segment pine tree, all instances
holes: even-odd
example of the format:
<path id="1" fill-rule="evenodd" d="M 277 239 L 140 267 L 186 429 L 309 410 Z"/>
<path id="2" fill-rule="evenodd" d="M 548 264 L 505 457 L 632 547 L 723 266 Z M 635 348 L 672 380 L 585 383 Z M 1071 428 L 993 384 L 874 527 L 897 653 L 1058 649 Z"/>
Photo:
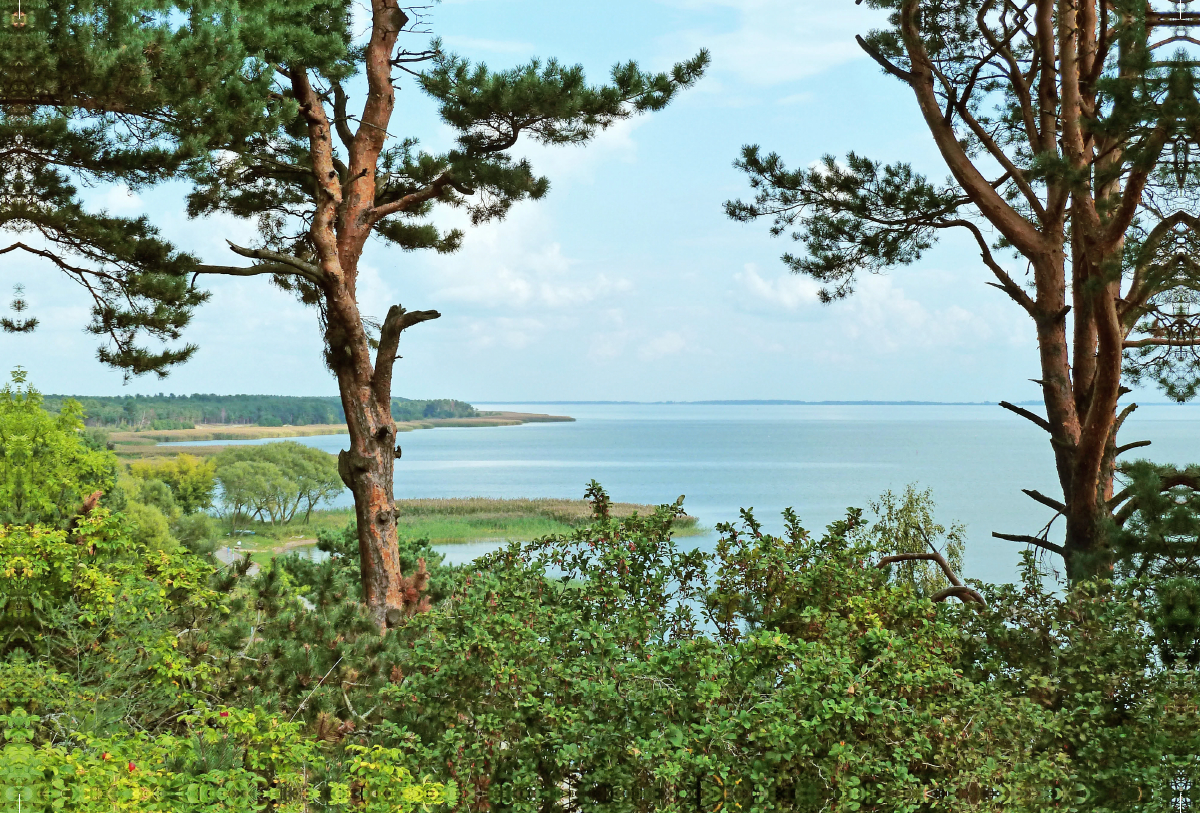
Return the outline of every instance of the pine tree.
<path id="1" fill-rule="evenodd" d="M 192 173 L 197 185 L 188 205 L 192 216 L 223 212 L 260 223 L 259 246 L 230 246 L 235 253 L 255 262 L 249 266 L 200 265 L 198 273 L 267 277 L 319 310 L 324 332 L 326 362 L 337 378 L 349 428 L 350 448 L 339 456 L 340 474 L 355 498 L 364 599 L 379 625 L 403 617 L 405 578 L 398 563 L 392 470 L 399 455 L 391 406 L 393 370 L 401 334 L 411 326 L 440 317 L 439 312 L 392 306 L 376 333 L 362 314 L 357 290 L 359 261 L 367 241 L 374 235 L 401 250 L 455 251 L 464 237 L 459 230 L 441 231 L 429 221 L 435 206 L 465 208 L 474 224 L 502 218 L 517 201 L 544 198 L 550 183 L 510 151 L 521 139 L 551 145 L 584 144 L 613 122 L 665 107 L 679 90 L 697 82 L 709 60 L 705 52 L 663 74 L 645 73 L 632 63 L 615 66 L 609 85 L 588 86 L 582 69 L 548 59 L 499 73 L 446 51 L 437 39 L 424 50 L 408 51 L 402 43 L 419 29 L 418 13 L 391 0 L 371 0 L 371 28 L 365 45 L 352 41 L 349 2 L 330 0 L 302 19 L 315 30 L 341 33 L 338 49 L 291 32 L 259 44 L 264 61 L 275 66 L 276 99 L 296 116 L 278 131 L 227 141 L 222 152 Z M 402 73 L 437 102 L 440 118 L 458 133 L 457 145 L 441 155 L 423 151 L 415 139 L 394 133 L 401 120 L 394 118 L 396 83 Z M 354 109 L 350 98 L 361 87 L 364 96 Z"/>
<path id="2" fill-rule="evenodd" d="M 1113 573 L 1112 512 L 1122 504 L 1112 487 L 1118 456 L 1147 443 L 1117 444 L 1117 433 L 1134 406 L 1117 409 L 1123 381 L 1152 380 L 1181 400 L 1200 390 L 1200 354 L 1195 195 L 1200 177 L 1189 156 L 1200 131 L 1197 63 L 1168 52 L 1186 35 L 1169 33 L 1200 26 L 1197 14 L 1156 10 L 1158 4 L 1093 0 L 1037 3 L 983 0 L 869 0 L 868 6 L 890 12 L 886 26 L 857 41 L 883 70 L 909 90 L 952 177 L 942 184 L 929 181 L 904 162 L 888 165 L 851 153 L 842 162 L 829 155 L 816 168 L 790 170 L 778 155 L 747 145 L 736 165 L 748 174 L 755 199 L 727 203 L 727 213 L 736 220 L 772 219 L 772 235 L 788 234 L 804 244 L 805 253 L 783 255 L 788 268 L 823 283 L 821 298 L 828 302 L 850 295 L 860 274 L 914 263 L 947 230 L 963 230 L 975 240 L 989 281 L 1027 314 L 1036 329 L 1045 417 L 1005 402 L 1000 405 L 1028 419 L 1049 435 L 1063 498 L 1028 490 L 1024 493 L 1065 517 L 1065 541 L 1059 546 L 1040 535 L 996 533 L 999 538 L 1031 544 L 1062 556 L 1072 579 Z M 1013 253 L 1027 272 L 1024 280 L 1004 255 Z"/>
<path id="3" fill-rule="evenodd" d="M 93 303 L 90 331 L 106 340 L 99 350 L 99 360 L 134 375 L 151 372 L 164 376 L 170 367 L 190 358 L 196 347 L 177 344 L 193 311 L 208 295 L 191 284 L 196 259 L 170 245 L 147 218 L 124 218 L 84 207 L 78 188 L 100 184 L 122 184 L 134 191 L 173 178 L 212 143 L 276 124 L 263 101 L 271 90 L 268 73 L 243 44 L 263 39 L 275 4 L 209 2 L 163 3 L 152 0 L 28 0 L 0 32 L 0 179 L 0 230 L 34 236 L 0 246 L 0 255 L 21 250 L 46 261 L 84 287 Z"/>

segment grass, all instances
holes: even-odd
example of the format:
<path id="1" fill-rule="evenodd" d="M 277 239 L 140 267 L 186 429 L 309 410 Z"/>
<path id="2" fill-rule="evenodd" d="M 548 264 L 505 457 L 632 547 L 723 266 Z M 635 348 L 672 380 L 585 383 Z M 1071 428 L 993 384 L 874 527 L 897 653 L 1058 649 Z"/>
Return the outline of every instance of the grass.
<path id="1" fill-rule="evenodd" d="M 347 430 L 345 424 L 320 424 L 300 426 L 266 427 L 242 424 L 228 425 L 209 425 L 201 424 L 192 429 L 129 431 L 110 433 L 109 440 L 117 446 L 144 446 L 164 442 L 248 440 L 339 434 L 345 434 Z"/>
<path id="2" fill-rule="evenodd" d="M 462 499 L 425 499 L 397 501 L 397 519 L 400 535 L 412 538 L 428 537 L 435 544 L 459 543 L 480 540 L 526 541 L 554 533 L 565 534 L 591 521 L 591 505 L 584 500 L 466 498 Z M 306 525 L 300 517 L 290 523 L 276 526 L 256 521 L 242 524 L 238 528 L 254 532 L 227 539 L 242 539 L 242 550 L 269 557 L 285 546 L 308 543 L 315 540 L 318 529 L 339 530 L 355 517 L 352 509 L 316 511 Z M 642 515 L 654 512 L 654 506 L 615 502 L 611 507 L 612 516 L 626 518 L 636 511 Z M 676 534 L 686 536 L 704 532 L 694 517 L 683 517 L 676 521 Z"/>
<path id="3" fill-rule="evenodd" d="M 158 443 L 173 443 L 250 440 L 344 434 L 348 431 L 345 424 L 318 424 L 299 426 L 265 427 L 245 424 L 220 425 L 216 424 L 201 424 L 192 429 L 125 431 L 110 433 L 108 439 L 114 446 L 116 455 L 127 461 L 176 455 L 183 453 L 204 457 L 218 454 L 224 446 L 158 447 Z M 571 417 L 507 412 L 486 412 L 472 418 L 433 419 L 396 422 L 396 431 L 403 432 L 443 427 L 493 427 L 512 426 L 528 423 L 559 422 L 573 422 Z"/>

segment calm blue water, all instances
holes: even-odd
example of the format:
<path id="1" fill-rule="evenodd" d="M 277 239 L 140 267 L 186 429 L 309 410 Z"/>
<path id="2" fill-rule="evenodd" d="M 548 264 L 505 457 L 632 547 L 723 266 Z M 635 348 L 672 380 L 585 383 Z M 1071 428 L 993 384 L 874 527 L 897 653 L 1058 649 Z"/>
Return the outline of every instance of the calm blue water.
<path id="1" fill-rule="evenodd" d="M 751 507 L 770 530 L 781 530 L 780 510 L 793 506 L 808 528 L 817 529 L 888 489 L 899 490 L 912 481 L 932 488 L 941 523 L 962 522 L 968 530 L 966 576 L 992 581 L 1013 580 L 1019 545 L 990 538 L 991 532 L 1036 533 L 1053 514 L 1020 493 L 1025 487 L 1058 496 L 1050 447 L 1042 430 L 996 406 L 808 406 L 598 405 L 543 406 L 506 403 L 479 407 L 572 415 L 577 422 L 493 428 L 447 428 L 402 434 L 403 457 L 396 469 L 396 497 L 581 497 L 589 479 L 598 479 L 617 502 L 662 503 L 686 494 L 685 508 L 706 526 L 737 519 L 740 507 Z M 1121 441 L 1150 439 L 1155 445 L 1139 452 L 1161 463 L 1200 462 L 1200 407 L 1144 406 L 1127 423 Z M 333 453 L 344 448 L 345 435 L 295 439 Z M 482 546 L 454 546 L 453 559 L 462 560 L 483 551 Z M 683 542 L 710 548 L 716 536 L 688 537 Z"/>

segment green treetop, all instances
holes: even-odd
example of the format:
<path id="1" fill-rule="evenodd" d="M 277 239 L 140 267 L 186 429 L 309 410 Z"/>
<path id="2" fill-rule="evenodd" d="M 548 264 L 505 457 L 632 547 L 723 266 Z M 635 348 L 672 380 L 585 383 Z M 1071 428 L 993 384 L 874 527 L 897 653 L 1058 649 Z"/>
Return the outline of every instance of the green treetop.
<path id="1" fill-rule="evenodd" d="M 11 383 L 0 389 L 0 524 L 39 522 L 61 524 L 77 514 L 86 500 L 93 504 L 113 488 L 116 470 L 115 457 L 109 452 L 90 448 L 83 436 L 82 410 L 76 402 L 65 402 L 59 415 L 50 415 L 42 409 L 40 393 L 25 384 L 25 374 L 18 368 Z"/>

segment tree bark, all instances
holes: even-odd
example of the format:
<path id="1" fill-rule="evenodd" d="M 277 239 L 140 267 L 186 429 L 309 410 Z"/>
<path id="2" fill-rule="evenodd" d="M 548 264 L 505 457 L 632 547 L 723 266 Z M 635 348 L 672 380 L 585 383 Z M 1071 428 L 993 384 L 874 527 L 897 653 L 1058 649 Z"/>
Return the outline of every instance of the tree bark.
<path id="1" fill-rule="evenodd" d="M 408 324 L 387 326 L 374 365 L 356 294 L 358 263 L 373 226 L 370 215 L 375 202 L 375 174 L 394 106 L 390 60 L 399 32 L 408 20 L 395 0 L 372 0 L 372 33 L 364 55 L 368 91 L 358 129 L 347 146 L 349 157 L 346 175 L 339 173 L 334 161 L 332 128 L 322 97 L 313 89 L 304 66 L 289 67 L 294 93 L 308 125 L 309 144 L 317 191 L 316 205 L 309 233 L 320 267 L 308 278 L 321 288 L 324 301 L 326 360 L 337 379 L 348 428 L 349 448 L 338 456 L 339 475 L 354 496 L 359 545 L 362 598 L 376 624 L 382 629 L 399 621 L 412 597 L 406 595 L 406 581 L 400 567 L 394 497 L 395 424 L 391 414 L 392 371 L 399 334 Z M 424 312 L 425 318 L 437 318 L 435 312 Z M 339 132 L 349 129 L 339 121 Z"/>
<path id="2" fill-rule="evenodd" d="M 1135 274 L 1126 298 L 1122 297 L 1122 256 L 1125 236 L 1141 205 L 1143 193 L 1156 161 L 1126 157 L 1130 133 L 1090 126 L 1101 115 L 1097 80 L 1114 46 L 1107 17 L 1115 12 L 1097 0 L 1037 0 L 1032 9 L 1032 31 L 1020 28 L 1028 37 L 1028 60 L 1020 65 L 1008 41 L 984 32 L 1000 72 L 1007 76 L 1021 113 L 1022 136 L 1030 153 L 1048 156 L 1070 169 L 1045 177 L 1041 199 L 1023 179 L 1022 172 L 972 116 L 964 100 L 973 87 L 957 79 L 926 51 L 921 13 L 933 6 L 923 0 L 903 0 L 897 26 L 911 69 L 889 71 L 910 85 L 931 134 L 951 172 L 977 211 L 1028 260 L 1032 273 L 1034 305 L 1020 301 L 1035 321 L 1046 420 L 1025 414 L 1049 432 L 1063 498 L 1066 535 L 1061 549 L 1069 579 L 1111 575 L 1112 559 L 1108 538 L 1116 461 L 1117 402 L 1122 390 L 1123 357 L 1143 294 Z M 952 120 L 956 113 L 1020 187 L 1029 208 L 1018 212 L 981 173 Z M 1158 156 L 1167 142 L 1169 116 L 1149 122 L 1132 113 L 1146 136 L 1140 145 L 1143 155 Z M 1002 289 L 1017 298 L 1000 271 Z M 1073 335 L 1068 339 L 1068 313 Z"/>

